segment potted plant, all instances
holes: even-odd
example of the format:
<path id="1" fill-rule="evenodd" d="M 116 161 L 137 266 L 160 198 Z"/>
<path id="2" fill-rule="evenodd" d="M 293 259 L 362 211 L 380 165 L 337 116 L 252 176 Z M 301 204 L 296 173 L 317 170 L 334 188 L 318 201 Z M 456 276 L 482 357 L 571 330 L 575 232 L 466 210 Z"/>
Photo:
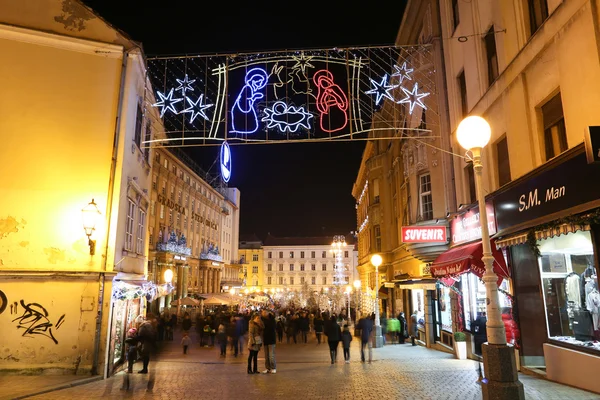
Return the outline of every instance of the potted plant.
<path id="1" fill-rule="evenodd" d="M 455 332 L 454 335 L 454 341 L 456 357 L 461 360 L 465 360 L 467 357 L 466 338 L 466 334 L 462 332 Z"/>

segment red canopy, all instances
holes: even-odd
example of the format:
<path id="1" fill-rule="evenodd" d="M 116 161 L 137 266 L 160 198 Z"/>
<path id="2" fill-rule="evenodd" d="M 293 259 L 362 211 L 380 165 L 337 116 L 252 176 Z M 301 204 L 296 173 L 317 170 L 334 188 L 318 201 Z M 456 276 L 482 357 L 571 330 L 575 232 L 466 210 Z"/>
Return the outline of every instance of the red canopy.
<path id="1" fill-rule="evenodd" d="M 476 242 L 464 245 L 453 248 L 441 254 L 433 263 L 430 269 L 432 276 L 439 278 L 451 276 L 456 276 L 467 272 L 471 272 L 482 278 L 485 271 L 485 266 L 482 260 L 483 248 L 481 241 Z M 510 274 L 501 251 L 497 250 L 493 239 L 491 245 L 494 258 L 493 271 L 501 278 L 509 278 Z"/>

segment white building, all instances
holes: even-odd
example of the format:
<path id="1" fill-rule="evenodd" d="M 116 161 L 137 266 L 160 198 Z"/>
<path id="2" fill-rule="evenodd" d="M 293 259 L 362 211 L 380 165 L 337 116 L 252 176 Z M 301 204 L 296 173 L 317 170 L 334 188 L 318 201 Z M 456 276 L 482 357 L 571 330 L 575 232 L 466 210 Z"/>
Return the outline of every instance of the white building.
<path id="1" fill-rule="evenodd" d="M 335 255 L 332 249 L 332 237 L 276 237 L 268 235 L 263 244 L 263 276 L 262 289 L 279 289 L 288 288 L 292 290 L 299 290 L 305 282 L 317 291 L 334 285 L 335 269 Z M 353 238 L 347 236 L 347 247 L 342 249 L 342 260 L 346 284 L 350 284 L 358 278 L 357 265 L 358 254 L 355 248 Z"/>

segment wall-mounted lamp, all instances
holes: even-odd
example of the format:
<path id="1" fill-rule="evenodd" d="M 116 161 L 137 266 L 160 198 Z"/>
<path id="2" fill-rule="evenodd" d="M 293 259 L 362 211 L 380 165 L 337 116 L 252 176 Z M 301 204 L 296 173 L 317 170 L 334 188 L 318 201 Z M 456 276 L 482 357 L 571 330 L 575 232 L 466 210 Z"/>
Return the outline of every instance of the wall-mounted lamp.
<path id="1" fill-rule="evenodd" d="M 88 243 L 90 250 L 90 255 L 95 255 L 95 249 L 96 241 L 91 239 L 91 235 L 95 229 L 98 219 L 101 213 L 93 199 L 86 207 L 85 206 L 82 210 L 83 227 L 86 234 L 88 238 Z"/>
<path id="2" fill-rule="evenodd" d="M 173 278 L 173 272 L 171 269 L 167 269 L 166 271 L 165 269 L 163 276 L 166 283 L 171 283 Z"/>

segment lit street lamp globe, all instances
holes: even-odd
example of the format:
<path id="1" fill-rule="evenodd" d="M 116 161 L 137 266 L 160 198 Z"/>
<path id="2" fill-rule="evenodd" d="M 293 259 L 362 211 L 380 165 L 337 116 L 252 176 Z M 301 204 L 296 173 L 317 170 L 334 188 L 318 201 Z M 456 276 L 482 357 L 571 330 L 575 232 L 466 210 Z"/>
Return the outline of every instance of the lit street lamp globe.
<path id="1" fill-rule="evenodd" d="M 354 285 L 355 288 L 358 289 L 361 287 L 361 281 L 359 280 L 355 280 L 353 285 Z"/>
<path id="2" fill-rule="evenodd" d="M 170 283 L 172 282 L 173 275 L 173 271 L 170 269 L 168 269 L 164 271 L 164 278 L 165 282 Z"/>
<path id="3" fill-rule="evenodd" d="M 378 254 L 374 254 L 371 258 L 370 260 L 373 266 L 378 267 L 382 264 L 382 257 Z"/>
<path id="4" fill-rule="evenodd" d="M 488 123 L 484 118 L 477 116 L 469 116 L 461 121 L 457 129 L 457 139 L 460 145 L 466 150 L 470 150 L 476 148 L 482 148 L 487 145 L 491 137 L 491 129 Z"/>

